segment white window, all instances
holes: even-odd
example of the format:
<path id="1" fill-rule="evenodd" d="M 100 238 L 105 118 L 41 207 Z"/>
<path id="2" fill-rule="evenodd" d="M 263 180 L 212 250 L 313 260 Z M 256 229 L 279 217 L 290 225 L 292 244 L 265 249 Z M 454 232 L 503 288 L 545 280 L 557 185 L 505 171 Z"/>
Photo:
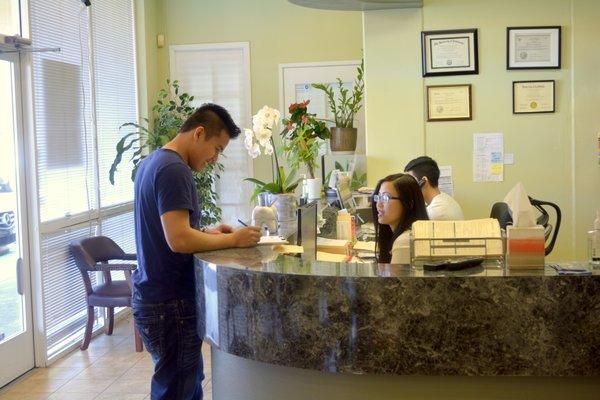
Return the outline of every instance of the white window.
<path id="1" fill-rule="evenodd" d="M 109 184 L 109 169 L 114 159 L 116 142 L 127 132 L 131 132 L 132 128 L 118 129 L 122 124 L 137 121 L 138 111 L 136 87 L 136 60 L 134 36 L 133 7 L 131 0 L 101 0 L 92 2 L 91 12 L 92 18 L 92 47 L 95 90 L 95 109 L 97 136 L 100 200 L 100 208 L 133 201 L 133 184 L 131 180 L 131 168 L 123 162 L 115 175 L 115 185 Z"/>
<path id="2" fill-rule="evenodd" d="M 32 58 L 33 118 L 38 211 L 43 319 L 47 358 L 51 358 L 81 339 L 85 322 L 85 293 L 80 275 L 68 251 L 68 242 L 83 237 L 105 233 L 129 252 L 133 252 L 134 227 L 131 215 L 133 193 L 130 172 L 125 167 L 116 177 L 117 186 L 112 186 L 108 180 L 108 172 L 114 156 L 116 142 L 127 131 L 120 131 L 118 127 L 127 122 L 137 122 L 136 65 L 133 0 L 93 0 L 91 8 L 72 0 L 30 0 L 31 39 L 35 48 L 60 48 L 60 52 L 34 52 Z M 102 313 L 97 313 L 97 328 L 103 323 Z"/>
<path id="3" fill-rule="evenodd" d="M 249 43 L 226 43 L 224 44 L 192 45 L 178 45 L 170 47 L 170 62 L 171 80 L 179 80 L 182 90 L 194 96 L 194 107 L 208 102 L 218 104 L 227 109 L 238 126 L 242 129 L 250 126 L 251 114 Z M 242 179 L 253 176 L 251 159 L 243 145 L 243 133 L 237 139 L 231 140 L 223 156 L 218 159 L 224 166 L 224 172 L 220 174 L 220 179 L 215 189 L 220 198 L 219 205 L 222 210 L 222 220 L 227 223 L 234 223 L 238 218 L 248 220 L 250 215 L 249 199 L 252 187 Z"/>

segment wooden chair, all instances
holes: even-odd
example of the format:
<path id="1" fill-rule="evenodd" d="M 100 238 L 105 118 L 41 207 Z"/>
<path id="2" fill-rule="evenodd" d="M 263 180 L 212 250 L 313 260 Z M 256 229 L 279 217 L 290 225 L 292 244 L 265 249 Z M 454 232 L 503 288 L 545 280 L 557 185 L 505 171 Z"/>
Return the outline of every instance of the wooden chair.
<path id="1" fill-rule="evenodd" d="M 136 260 L 136 254 L 127 254 L 110 238 L 103 236 L 97 236 L 77 240 L 70 243 L 69 248 L 83 279 L 86 291 L 87 309 L 87 322 L 84 337 L 80 349 L 86 350 L 91 340 L 94 317 L 94 307 L 107 307 L 108 323 L 106 334 L 111 336 L 114 326 L 114 307 L 131 307 L 132 285 L 131 277 L 132 271 L 137 268 L 137 264 L 119 263 L 108 263 L 114 260 Z M 102 271 L 104 282 L 93 287 L 88 273 Z M 134 323 L 134 334 L 136 351 L 141 352 L 143 347 L 140 335 Z M 124 271 L 126 281 L 113 281 L 111 277 L 111 271 Z"/>

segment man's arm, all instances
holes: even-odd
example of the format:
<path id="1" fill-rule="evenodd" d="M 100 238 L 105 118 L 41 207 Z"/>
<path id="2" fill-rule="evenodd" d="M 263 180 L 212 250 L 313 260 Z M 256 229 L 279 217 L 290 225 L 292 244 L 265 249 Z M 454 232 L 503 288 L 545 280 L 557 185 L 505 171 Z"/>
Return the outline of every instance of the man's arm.
<path id="1" fill-rule="evenodd" d="M 172 251 L 182 253 L 191 253 L 235 247 L 252 247 L 260 240 L 260 229 L 257 227 L 247 227 L 239 229 L 232 233 L 224 234 L 210 234 L 199 231 L 191 227 L 189 223 L 189 210 L 172 210 L 161 215 L 161 222 L 167 243 Z"/>

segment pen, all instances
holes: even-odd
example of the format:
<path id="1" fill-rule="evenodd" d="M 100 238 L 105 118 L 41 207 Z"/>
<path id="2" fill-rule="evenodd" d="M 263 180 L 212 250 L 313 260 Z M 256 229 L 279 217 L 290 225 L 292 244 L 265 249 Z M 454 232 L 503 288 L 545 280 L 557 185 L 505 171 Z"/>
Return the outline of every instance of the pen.
<path id="1" fill-rule="evenodd" d="M 238 222 L 244 226 L 246 226 L 247 228 L 248 225 L 239 219 L 237 219 Z"/>

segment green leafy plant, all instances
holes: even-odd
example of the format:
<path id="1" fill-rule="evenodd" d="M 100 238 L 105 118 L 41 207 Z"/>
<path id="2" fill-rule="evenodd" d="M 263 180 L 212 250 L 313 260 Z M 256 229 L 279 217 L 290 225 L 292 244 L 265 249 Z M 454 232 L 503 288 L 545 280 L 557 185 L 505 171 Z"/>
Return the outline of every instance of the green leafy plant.
<path id="1" fill-rule="evenodd" d="M 337 78 L 337 83 L 339 91 L 339 96 L 337 100 L 333 89 L 331 85 L 322 83 L 312 84 L 312 87 L 324 91 L 327 98 L 330 109 L 334 116 L 335 127 L 344 128 L 352 128 L 355 114 L 360 110 L 364 91 L 364 60 L 357 68 L 357 77 L 351 92 L 343 86 L 343 82 L 341 78 Z"/>
<path id="2" fill-rule="evenodd" d="M 367 174 L 365 173 L 358 175 L 354 170 L 352 174 L 351 185 L 351 190 L 355 191 L 362 187 L 367 186 Z M 345 168 L 337 161 L 335 161 L 335 169 L 344 172 L 349 172 L 349 164 L 347 161 Z M 325 178 L 325 183 L 329 182 L 329 180 L 333 171 L 330 171 Z"/>
<path id="3" fill-rule="evenodd" d="M 284 169 L 281 165 L 278 169 L 279 173 L 278 172 L 275 182 L 264 182 L 254 178 L 246 178 L 244 180 L 255 184 L 255 189 L 251 197 L 251 201 L 255 201 L 259 193 L 268 192 L 275 194 L 293 193 L 299 183 L 300 179 L 295 179 L 296 170 L 292 170 L 288 176 L 286 176 Z"/>
<path id="4" fill-rule="evenodd" d="M 284 151 L 290 167 L 296 170 L 303 164 L 307 167 L 310 178 L 315 178 L 315 170 L 317 167 L 317 158 L 321 141 L 330 138 L 330 133 L 325 122 L 316 118 L 316 114 L 308 113 L 307 107 L 311 100 L 307 100 L 303 102 L 291 104 L 289 108 L 290 118 L 283 120 L 285 127 L 281 133 L 284 140 Z"/>
<path id="5" fill-rule="evenodd" d="M 140 162 L 150 153 L 163 146 L 176 136 L 182 124 L 196 110 L 191 104 L 194 98 L 186 93 L 181 93 L 178 80 L 172 82 L 167 78 L 167 88 L 161 89 L 158 93 L 158 98 L 153 110 L 155 117 L 151 127 L 148 119 L 144 118 L 144 125 L 131 122 L 120 125 L 119 130 L 133 127 L 135 130 L 124 135 L 116 145 L 116 155 L 109 172 L 109 179 L 111 184 L 115 185 L 114 176 L 126 153 L 132 152 L 128 162 L 132 163 L 131 180 L 134 181 Z M 213 189 L 223 170 L 223 164 L 217 163 L 209 164 L 199 173 L 194 172 L 194 178 L 202 217 L 201 222 L 203 226 L 213 225 L 221 220 L 221 210 L 218 206 L 219 196 Z"/>

